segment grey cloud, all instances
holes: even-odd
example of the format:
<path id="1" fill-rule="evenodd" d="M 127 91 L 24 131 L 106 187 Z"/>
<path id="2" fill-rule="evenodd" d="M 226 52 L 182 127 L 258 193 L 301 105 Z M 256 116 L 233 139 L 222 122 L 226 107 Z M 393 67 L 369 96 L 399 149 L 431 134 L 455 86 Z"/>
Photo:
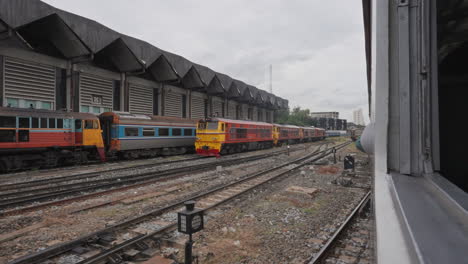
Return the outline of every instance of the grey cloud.
<path id="1" fill-rule="evenodd" d="M 189 59 L 264 89 L 268 87 L 268 79 L 265 74 L 269 65 L 273 63 L 275 93 L 289 99 L 291 107 L 297 105 L 316 111 L 338 110 L 345 118 L 351 118 L 353 109 L 360 107 L 366 110 L 367 97 L 366 90 L 362 14 L 360 1 L 331 0 L 326 1 L 310 0 L 259 0 L 255 1 L 211 0 L 198 1 L 188 0 L 169 1 L 165 0 L 141 0 L 137 1 L 119 0 L 46 0 L 46 2 L 58 7 L 96 20 L 118 31 L 147 41 L 165 50 L 179 54 Z"/>

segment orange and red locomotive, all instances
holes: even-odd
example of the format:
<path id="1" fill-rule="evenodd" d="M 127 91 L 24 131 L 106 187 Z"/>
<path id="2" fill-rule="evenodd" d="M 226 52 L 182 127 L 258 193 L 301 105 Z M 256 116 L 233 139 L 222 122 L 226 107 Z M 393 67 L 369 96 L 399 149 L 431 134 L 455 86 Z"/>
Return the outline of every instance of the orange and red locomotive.
<path id="1" fill-rule="evenodd" d="M 90 159 L 98 159 L 105 161 L 104 145 L 102 140 L 100 124 L 97 116 L 91 114 L 79 113 L 72 113 L 35 109 L 28 109 L 8 108 L 0 107 L 0 171 L 6 171 L 20 169 L 39 167 L 53 167 L 60 163 L 76 163 Z"/>

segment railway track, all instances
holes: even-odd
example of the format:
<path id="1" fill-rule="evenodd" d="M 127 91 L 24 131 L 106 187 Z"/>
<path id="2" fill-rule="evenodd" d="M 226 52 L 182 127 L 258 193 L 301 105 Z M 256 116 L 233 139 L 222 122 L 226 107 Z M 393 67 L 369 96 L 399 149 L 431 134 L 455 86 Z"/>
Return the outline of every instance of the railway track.
<path id="1" fill-rule="evenodd" d="M 340 237 L 345 231 L 352 223 L 354 219 L 358 216 L 360 211 L 370 202 L 371 190 L 364 195 L 364 196 L 348 217 L 346 219 L 334 233 L 330 237 L 320 250 L 315 254 L 307 261 L 305 263 L 309 264 L 313 264 L 326 263 L 326 259 L 331 253 Z"/>
<path id="2" fill-rule="evenodd" d="M 92 180 L 100 175 L 93 173 L 92 175 L 84 174 L 79 176 L 78 179 L 72 178 L 74 181 L 82 179 L 81 182 L 68 183 L 65 181 L 70 181 L 70 177 L 59 179 L 66 183 L 50 186 L 50 182 L 44 180 L 36 181 L 32 181 L 36 184 L 32 190 L 32 185 L 25 186 L 20 186 L 15 190 L 4 193 L 0 195 L 0 210 L 4 210 L 0 215 L 11 215 L 48 206 L 57 205 L 69 202 L 106 194 L 115 191 L 138 187 L 160 181 L 194 172 L 199 172 L 213 169 L 219 166 L 228 166 L 244 162 L 249 162 L 283 154 L 288 150 L 282 150 L 272 153 L 267 153 L 241 158 L 234 158 L 210 163 L 198 164 L 183 167 L 164 170 L 127 175 L 123 175 Z M 6 209 L 27 205 L 32 203 L 45 202 L 71 196 L 76 196 L 43 204 L 39 204 L 29 207 L 6 211 Z M 54 178 L 52 183 L 57 183 L 56 178 Z"/>
<path id="3" fill-rule="evenodd" d="M 211 157 L 194 156 L 196 157 L 186 158 L 188 159 L 175 160 L 159 162 L 150 164 L 142 164 L 134 166 L 123 168 L 115 168 L 94 172 L 81 173 L 51 178 L 41 179 L 16 183 L 4 184 L 0 185 L 0 191 L 7 191 L 16 190 L 24 188 L 31 188 L 49 184 L 56 183 L 78 180 L 83 179 L 88 179 L 98 177 L 105 173 L 110 173 L 120 171 L 139 169 L 149 168 L 157 166 L 169 165 L 175 163 L 184 162 L 209 158 Z"/>
<path id="4" fill-rule="evenodd" d="M 86 253 L 88 257 L 78 263 L 84 264 L 95 263 L 106 263 L 107 260 L 112 260 L 114 264 L 123 259 L 139 256 L 149 256 L 155 253 L 152 244 L 159 243 L 162 235 L 176 228 L 175 216 L 177 212 L 181 210 L 184 203 L 189 200 L 193 200 L 207 212 L 225 203 L 262 185 L 282 177 L 301 167 L 325 157 L 332 153 L 332 148 L 328 148 L 323 150 L 318 149 L 314 152 L 305 156 L 276 166 L 272 168 L 244 176 L 243 178 L 235 181 L 206 191 L 188 198 L 177 201 L 145 214 L 98 231 L 81 237 L 72 241 L 60 244 L 36 253 L 28 255 L 10 262 L 10 264 L 33 264 L 55 259 L 59 256 L 64 255 L 71 251 Z M 134 231 L 139 225 L 158 222 L 161 223 L 162 219 L 169 222 L 156 230 L 139 233 Z M 337 149 L 342 148 L 351 142 L 347 142 L 334 147 Z M 132 237 L 127 237 L 129 233 Z"/>

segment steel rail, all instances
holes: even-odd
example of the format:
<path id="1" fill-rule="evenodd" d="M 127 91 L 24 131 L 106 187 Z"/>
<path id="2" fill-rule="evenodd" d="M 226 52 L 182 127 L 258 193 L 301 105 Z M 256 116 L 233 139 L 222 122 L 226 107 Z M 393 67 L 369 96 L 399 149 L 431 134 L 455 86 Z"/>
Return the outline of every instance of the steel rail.
<path id="1" fill-rule="evenodd" d="M 321 248 L 319 252 L 311 257 L 308 261 L 304 262 L 310 264 L 315 264 L 322 263 L 325 259 L 328 254 L 329 250 L 333 247 L 334 243 L 338 240 L 338 238 L 343 232 L 350 224 L 355 217 L 357 216 L 359 211 L 366 205 L 370 198 L 371 190 L 365 194 L 363 198 L 360 202 L 346 219 L 328 240 L 326 244 Z"/>
<path id="2" fill-rule="evenodd" d="M 237 185 L 279 169 L 283 168 L 292 164 L 306 160 L 308 161 L 306 163 L 298 164 L 293 168 L 287 170 L 281 173 L 249 187 L 244 190 L 222 200 L 203 209 L 206 212 L 211 210 L 258 187 L 277 179 L 299 168 L 304 166 L 308 163 L 313 162 L 332 154 L 331 148 L 323 151 L 317 151 L 304 157 L 298 159 L 294 161 L 286 163 L 264 171 L 259 172 L 226 186 L 221 187 L 209 192 L 209 194 L 223 190 L 235 185 Z M 126 243 L 126 241 L 110 248 L 89 258 L 79 262 L 76 264 L 91 264 L 100 263 L 104 260 L 117 252 L 132 246 L 137 243 L 156 236 L 161 235 L 166 232 L 174 230 L 177 226 L 177 223 L 172 223 L 148 234 L 140 236 L 131 243 Z M 195 200 L 207 195 L 203 194 L 198 197 L 193 197 L 184 201 Z M 350 143 L 347 142 L 334 148 L 338 149 L 344 147 Z M 321 155 L 311 160 L 307 160 L 319 153 Z M 182 203 L 178 205 L 184 204 Z"/>
<path id="3" fill-rule="evenodd" d="M 146 218 L 158 216 L 169 210 L 182 206 L 185 201 L 192 200 L 196 200 L 200 198 L 227 188 L 232 185 L 239 184 L 262 174 L 265 174 L 281 167 L 282 168 L 294 163 L 299 162 L 319 154 L 324 153 L 319 157 L 316 160 L 320 159 L 332 153 L 331 148 L 324 150 L 315 152 L 305 157 L 301 158 L 295 160 L 273 168 L 268 169 L 262 172 L 258 172 L 243 179 L 205 192 L 173 203 L 156 210 L 123 222 L 78 238 L 74 240 L 53 246 L 47 249 L 25 256 L 10 262 L 10 264 L 35 264 L 57 256 L 66 252 L 80 245 L 86 244 L 98 240 L 100 236 L 121 230 L 126 227 L 143 222 Z M 150 234 L 140 237 L 139 241 L 153 236 L 159 232 L 167 230 L 175 225 L 171 225 L 165 227 Z M 347 142 L 334 147 L 337 148 L 341 148 L 351 143 Z M 280 174 L 284 175 L 294 169 L 298 169 L 298 166 Z M 264 182 L 265 183 L 270 181 L 274 178 L 271 178 Z M 299 166 L 304 166 L 308 163 L 305 163 Z M 225 201 L 233 199 L 232 197 Z M 105 252 L 99 254 L 105 254 Z"/>
<path id="4" fill-rule="evenodd" d="M 0 199 L 1 198 L 12 193 L 20 193 L 18 192 L 12 192 L 16 189 L 29 188 L 38 187 L 42 185 L 48 185 L 53 183 L 57 183 L 69 181 L 73 181 L 83 179 L 88 179 L 101 176 L 103 174 L 118 171 L 135 170 L 133 169 L 149 168 L 162 165 L 166 165 L 174 163 L 184 162 L 196 160 L 201 159 L 213 159 L 216 157 L 211 157 L 197 156 L 197 157 L 179 160 L 166 161 L 149 164 L 143 164 L 129 167 L 119 168 L 114 168 L 106 170 L 95 172 L 78 173 L 76 174 L 51 178 L 41 179 L 35 180 L 16 183 L 4 184 L 0 185 L 0 191 L 8 191 L 8 193 L 4 193 L 0 195 Z M 285 150 L 278 150 L 269 154 L 282 153 L 287 152 Z M 300 150 L 299 148 L 291 150 L 292 151 Z M 230 158 L 233 156 L 227 156 Z"/>
<path id="5" fill-rule="evenodd" d="M 217 166 L 227 166 L 243 162 L 248 162 L 283 154 L 288 150 L 282 150 L 274 153 L 268 153 L 236 159 L 232 159 L 210 163 L 202 164 L 159 171 L 157 172 L 150 172 L 124 176 L 119 176 L 88 182 L 69 184 L 60 186 L 62 190 L 52 192 L 43 194 L 32 194 L 21 197 L 15 197 L 8 199 L 0 200 L 0 209 L 6 209 L 36 202 L 52 200 L 53 199 L 95 190 L 110 189 L 110 190 L 86 194 L 75 197 L 55 201 L 45 204 L 40 204 L 30 207 L 8 211 L 0 212 L 0 216 L 5 215 L 11 215 L 40 208 L 47 206 L 62 204 L 68 201 L 75 201 L 95 196 L 101 194 L 106 194 L 113 191 L 121 190 L 148 184 L 162 180 L 166 180 L 173 177 L 177 177 L 188 172 L 196 172 L 209 170 Z"/>

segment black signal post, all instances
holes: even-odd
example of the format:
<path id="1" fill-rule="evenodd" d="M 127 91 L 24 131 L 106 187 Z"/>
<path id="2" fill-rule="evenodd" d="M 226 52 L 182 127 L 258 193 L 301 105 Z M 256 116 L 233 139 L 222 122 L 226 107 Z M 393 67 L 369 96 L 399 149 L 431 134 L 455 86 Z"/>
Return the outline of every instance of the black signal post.
<path id="1" fill-rule="evenodd" d="M 189 239 L 185 245 L 185 264 L 192 264 L 192 247 L 193 245 L 192 234 L 202 230 L 204 226 L 203 210 L 195 208 L 195 201 L 188 201 L 184 203 L 186 209 L 178 213 L 178 231 L 185 234 L 189 234 Z"/>

